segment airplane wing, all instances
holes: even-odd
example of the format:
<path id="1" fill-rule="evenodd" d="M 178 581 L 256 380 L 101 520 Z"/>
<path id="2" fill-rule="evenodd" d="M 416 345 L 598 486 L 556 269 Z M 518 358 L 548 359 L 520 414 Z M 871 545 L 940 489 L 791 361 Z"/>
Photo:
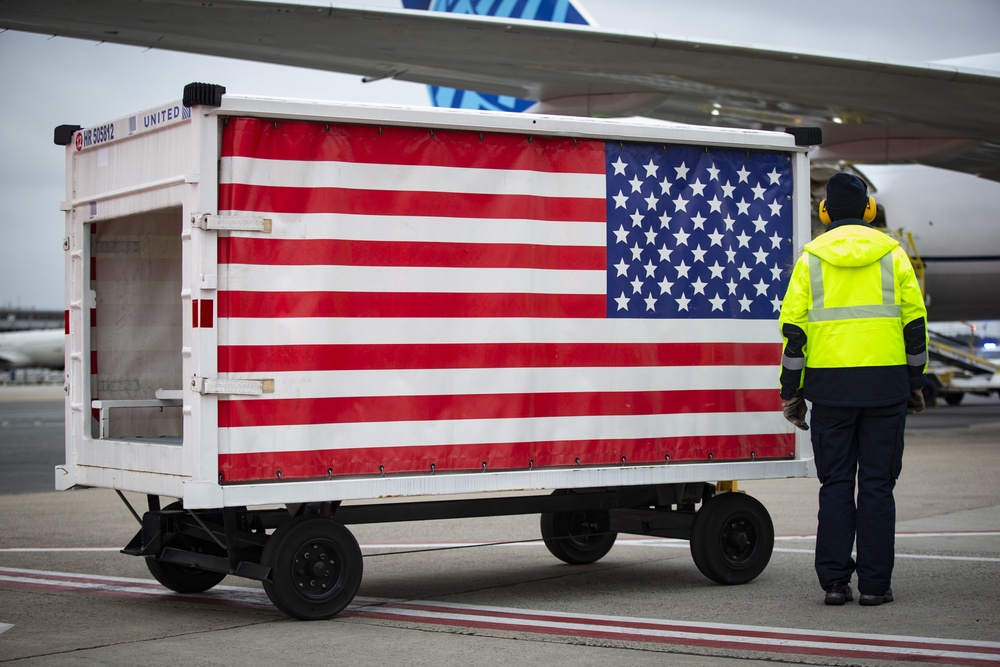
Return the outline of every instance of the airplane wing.
<path id="1" fill-rule="evenodd" d="M 918 162 L 1000 179 L 1000 73 L 954 65 L 902 63 L 810 53 L 573 25 L 419 11 L 315 6 L 236 0 L 0 0 L 0 27 L 10 29 L 358 74 L 369 80 L 389 78 L 538 100 L 535 110 L 583 115 L 644 115 L 678 122 L 760 128 L 818 125 L 824 127 L 824 145 L 817 157 L 872 162 Z"/>

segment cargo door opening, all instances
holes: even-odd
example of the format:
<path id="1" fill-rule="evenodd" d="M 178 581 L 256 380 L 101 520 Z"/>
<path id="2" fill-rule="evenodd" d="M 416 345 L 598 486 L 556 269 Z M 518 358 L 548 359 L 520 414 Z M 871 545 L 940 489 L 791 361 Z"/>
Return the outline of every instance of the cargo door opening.
<path id="1" fill-rule="evenodd" d="M 91 225 L 90 244 L 91 270 L 90 285 L 97 298 L 91 314 L 91 359 L 92 437 L 96 439 L 154 439 L 160 443 L 181 444 L 183 432 L 182 398 L 182 304 L 181 297 L 182 247 L 181 242 L 182 210 L 178 207 L 101 221 Z"/>

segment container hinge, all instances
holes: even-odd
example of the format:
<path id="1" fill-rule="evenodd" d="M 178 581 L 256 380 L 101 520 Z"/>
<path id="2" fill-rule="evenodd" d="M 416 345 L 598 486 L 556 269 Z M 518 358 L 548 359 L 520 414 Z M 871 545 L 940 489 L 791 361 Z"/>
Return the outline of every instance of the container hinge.
<path id="1" fill-rule="evenodd" d="M 192 225 L 206 230 L 237 231 L 243 231 L 271 233 L 272 225 L 272 219 L 254 215 L 227 216 L 208 214 L 196 215 L 192 215 Z"/>
<path id="2" fill-rule="evenodd" d="M 203 395 L 214 394 L 244 395 L 255 396 L 274 392 L 274 379 L 218 379 L 196 377 L 192 378 L 191 385 L 194 390 Z"/>

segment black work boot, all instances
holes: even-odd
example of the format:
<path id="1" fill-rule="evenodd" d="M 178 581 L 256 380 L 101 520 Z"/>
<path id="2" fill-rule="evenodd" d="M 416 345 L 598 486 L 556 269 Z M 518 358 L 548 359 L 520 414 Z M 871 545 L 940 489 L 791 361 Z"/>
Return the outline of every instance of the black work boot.
<path id="1" fill-rule="evenodd" d="M 824 601 L 826 605 L 843 605 L 847 602 L 853 601 L 853 594 L 850 585 L 846 583 L 837 583 L 826 588 L 826 593 Z"/>
<path id="2" fill-rule="evenodd" d="M 893 594 L 891 588 L 888 588 L 884 594 L 878 595 L 860 594 L 859 604 L 865 606 L 876 606 L 894 601 Z"/>

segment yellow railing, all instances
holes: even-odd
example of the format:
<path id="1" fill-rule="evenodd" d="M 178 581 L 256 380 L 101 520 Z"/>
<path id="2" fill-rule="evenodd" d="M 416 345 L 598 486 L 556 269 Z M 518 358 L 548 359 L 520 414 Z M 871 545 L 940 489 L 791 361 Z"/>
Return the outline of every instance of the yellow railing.
<path id="1" fill-rule="evenodd" d="M 899 242 L 901 246 L 910 258 L 915 273 L 922 293 L 926 296 L 925 285 L 925 265 L 921 258 L 910 231 L 903 229 L 884 229 L 883 231 Z"/>

